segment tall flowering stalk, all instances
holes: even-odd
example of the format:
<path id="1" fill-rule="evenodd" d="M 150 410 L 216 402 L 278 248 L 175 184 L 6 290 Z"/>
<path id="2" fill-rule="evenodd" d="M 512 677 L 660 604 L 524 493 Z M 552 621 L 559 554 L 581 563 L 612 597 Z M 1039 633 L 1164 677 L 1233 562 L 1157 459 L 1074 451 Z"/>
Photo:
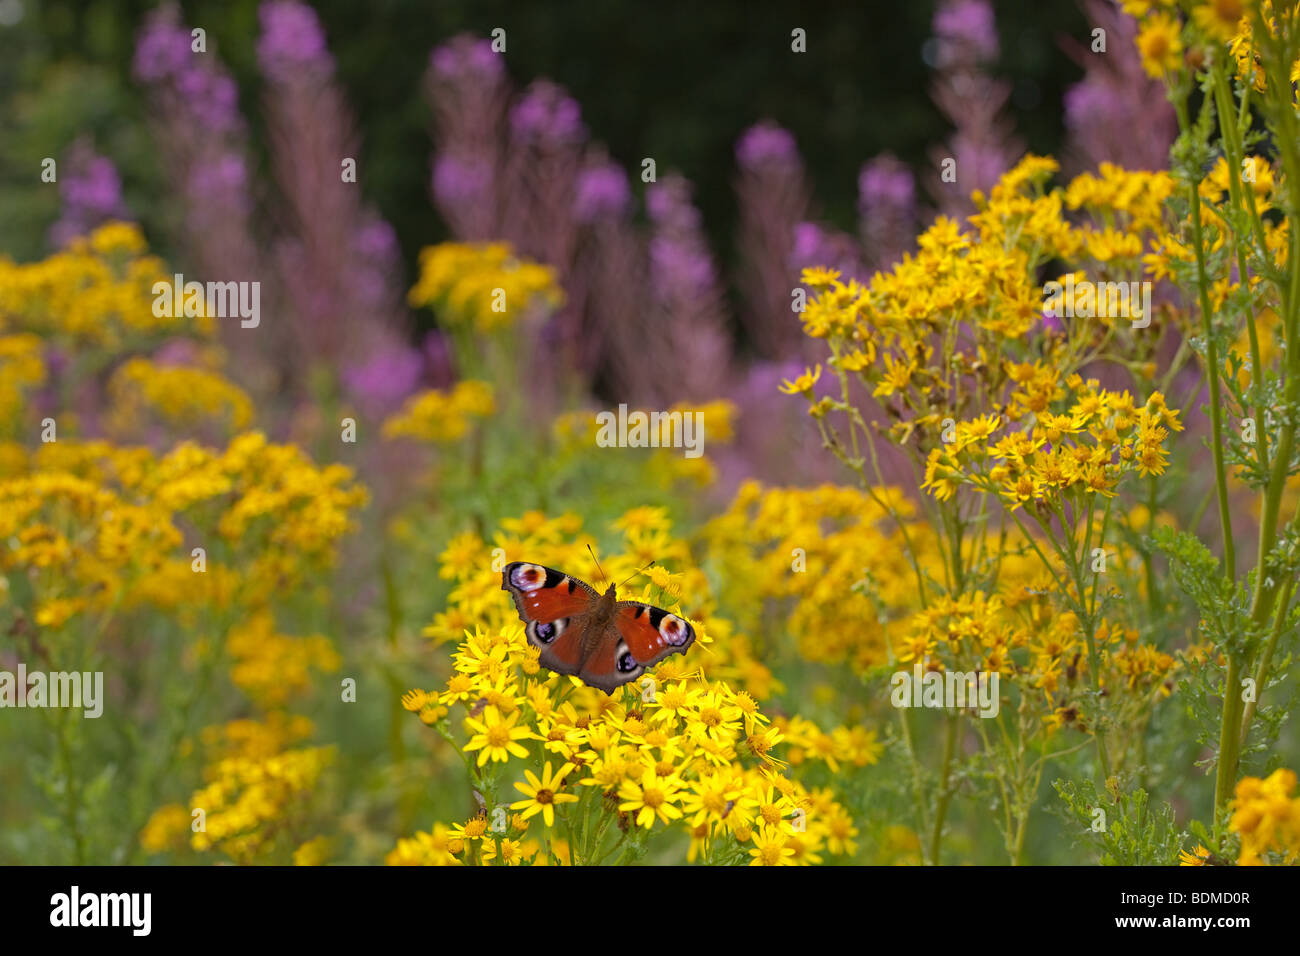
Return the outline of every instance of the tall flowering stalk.
<path id="1" fill-rule="evenodd" d="M 935 103 L 956 129 L 946 145 L 931 151 L 937 169 L 930 189 L 942 213 L 953 217 L 971 212 L 970 195 L 974 190 L 987 191 L 1020 154 L 1023 148 L 1013 135 L 1011 122 L 1002 112 L 1011 91 L 1009 84 L 992 79 L 986 68 L 999 57 L 999 45 L 992 5 L 985 0 L 946 0 L 935 13 L 933 47 L 937 72 L 931 93 Z M 955 160 L 955 180 L 943 180 L 944 162 Z"/>
<path id="2" fill-rule="evenodd" d="M 504 234 L 522 253 L 567 271 L 576 241 L 575 196 L 587 134 L 578 102 L 556 84 L 541 79 L 530 85 L 511 107 L 508 119 L 509 148 L 507 163 L 505 199 L 510 214 L 503 220 Z"/>
<path id="3" fill-rule="evenodd" d="M 636 320 L 648 297 L 647 243 L 633 220 L 634 206 L 627 172 L 604 156 L 589 156 L 576 184 L 574 213 L 581 226 L 574 270 L 575 283 L 587 291 L 574 349 L 575 364 L 589 382 L 603 374 L 617 377 L 621 397 L 631 402 L 648 402 L 654 393 L 653 366 L 642 360 L 648 346 Z"/>
<path id="4" fill-rule="evenodd" d="M 247 127 L 239 111 L 237 86 L 212 49 L 196 53 L 190 29 L 180 21 L 178 7 L 168 4 L 153 11 L 138 35 L 133 61 L 134 76 L 145 88 L 158 123 L 156 135 L 182 219 L 176 226 L 190 261 L 186 265 L 199 271 L 205 279 L 217 281 L 248 281 L 262 277 L 261 256 L 252 223 L 253 203 L 249 170 Z M 243 359 L 256 359 L 251 337 L 226 324 L 226 344 L 237 350 Z"/>
<path id="5" fill-rule="evenodd" d="M 740 209 L 739 239 L 741 262 L 741 282 L 746 294 L 746 307 L 741 317 L 750 346 L 763 358 L 774 359 L 800 347 L 800 332 L 791 304 L 800 266 L 794 262 L 797 229 L 807 216 L 810 190 L 794 138 L 788 131 L 769 121 L 750 127 L 737 142 L 735 151 L 739 172 L 736 188 Z"/>
<path id="6" fill-rule="evenodd" d="M 579 104 L 559 85 L 540 79 L 517 95 L 505 74 L 504 57 L 492 51 L 489 42 L 463 34 L 436 48 L 431 56 L 425 91 L 434 115 L 433 200 L 457 238 L 468 241 L 504 240 L 519 254 L 552 266 L 564 287 L 563 306 L 521 346 L 532 356 L 534 372 L 526 380 L 535 406 L 555 409 L 563 386 L 577 371 L 585 379 L 609 373 L 620 347 L 605 340 L 627 335 L 634 315 L 627 285 L 618 297 L 615 284 L 632 278 L 629 257 L 635 254 L 630 223 L 615 226 L 631 202 L 625 175 L 611 166 L 600 147 L 589 143 Z M 599 322 L 590 321 L 589 292 L 597 285 L 605 305 L 619 304 Z M 601 271 L 608 263 L 615 271 L 608 276 Z M 604 237 L 592 247 L 596 231 Z M 602 249 L 604 238 L 614 244 Z"/>
<path id="7" fill-rule="evenodd" d="M 1215 840 L 1221 840 L 1243 760 L 1259 752 L 1276 733 L 1280 714 L 1259 702 L 1279 674 L 1278 651 L 1293 640 L 1300 510 L 1288 517 L 1295 500 L 1289 480 L 1294 472 L 1300 396 L 1300 256 L 1295 255 L 1292 234 L 1299 213 L 1289 185 L 1300 180 L 1300 125 L 1296 118 L 1292 81 L 1300 56 L 1300 12 L 1294 6 L 1252 2 L 1244 4 L 1195 3 L 1183 9 L 1163 2 L 1144 7 L 1136 43 L 1148 75 L 1164 80 L 1178 117 L 1180 134 L 1173 153 L 1184 233 L 1182 241 L 1167 241 L 1159 261 L 1165 273 L 1195 293 L 1194 346 L 1207 381 L 1221 560 L 1193 538 L 1181 537 L 1165 541 L 1179 582 L 1203 613 L 1203 629 L 1215 642 L 1225 665 L 1210 693 L 1222 699 L 1218 730 L 1215 787 Z M 1242 576 L 1237 547 L 1242 522 L 1231 510 L 1232 477 L 1258 493 L 1258 522 L 1253 567 Z M 1263 149 L 1251 127 L 1256 112 L 1266 124 L 1269 144 Z"/>
<path id="8" fill-rule="evenodd" d="M 1092 24 L 1105 32 L 1105 51 L 1093 51 L 1091 44 L 1073 44 L 1073 55 L 1086 71 L 1083 79 L 1069 88 L 1064 97 L 1067 168 L 1077 171 L 1096 168 L 1104 161 L 1129 169 L 1158 170 L 1167 167 L 1169 150 L 1177 133 L 1177 119 L 1172 106 L 1165 101 L 1162 84 L 1145 73 L 1134 42 L 1137 32 L 1136 20 L 1113 4 L 1096 0 L 1085 0 L 1083 6 Z"/>
<path id="9" fill-rule="evenodd" d="M 286 210 L 275 237 L 253 230 L 254 200 L 247 157 L 247 128 L 238 108 L 238 89 L 212 49 L 196 50 L 194 38 L 174 7 L 162 7 L 146 23 L 136 43 L 134 70 L 161 118 L 159 141 L 183 211 L 182 244 L 200 281 L 259 282 L 264 312 L 273 317 L 255 335 L 228 321 L 221 326 L 227 344 L 238 356 L 242 380 L 262 383 L 280 377 L 305 390 L 313 367 L 327 369 L 331 391 L 336 391 L 335 370 L 341 370 L 344 384 L 368 390 L 357 399 L 386 411 L 415 385 L 412 357 L 403 354 L 398 244 L 390 227 L 360 203 L 358 182 L 343 182 L 342 161 L 357 159 L 353 123 L 333 76 L 334 66 L 314 11 L 291 0 L 263 4 L 257 55 L 267 77 L 272 161 Z M 378 365 L 388 372 L 376 388 Z"/>
<path id="10" fill-rule="evenodd" d="M 651 326 L 665 347 L 655 352 L 655 387 L 659 401 L 669 402 L 675 397 L 704 402 L 726 388 L 730 375 L 730 348 L 723 321 L 724 300 L 718 272 L 704 237 L 700 214 L 692 203 L 690 183 L 678 175 L 668 175 L 650 188 L 646 202 L 653 226 L 649 250 L 651 286 L 653 298 Z"/>
<path id="11" fill-rule="evenodd" d="M 858 178 L 860 230 L 867 268 L 884 269 L 896 264 L 913 245 L 919 225 L 914 174 L 891 154 L 884 154 L 863 165 Z"/>
<path id="12" fill-rule="evenodd" d="M 112 160 L 97 153 L 87 140 L 78 140 L 63 161 L 63 173 L 59 185 L 62 208 L 59 220 L 51 227 L 50 240 L 55 247 L 64 247 L 75 237 L 87 235 L 96 227 L 113 220 L 124 220 L 130 218 L 123 199 L 121 179 Z"/>
<path id="13" fill-rule="evenodd" d="M 998 181 L 965 230 L 944 216 L 919 237 L 917 253 L 864 285 L 826 269 L 807 270 L 803 279 L 817 292 L 803 316 L 805 332 L 826 346 L 833 387 L 818 395 L 821 364 L 783 386 L 788 393 L 804 395 L 827 447 L 856 474 L 865 492 L 895 522 L 921 607 L 889 644 L 890 663 L 929 671 L 998 674 L 1011 688 L 1002 697 L 1015 719 L 947 708 L 936 775 L 922 764 L 919 718 L 899 709 L 900 732 L 913 769 L 919 827 L 926 832 L 925 859 L 939 863 L 949 809 L 960 778 L 973 772 L 986 778 L 999 807 L 1008 859 L 1018 863 L 1024 850 L 1029 811 L 1046 765 L 1087 744 L 1095 747 L 1095 772 L 1105 781 L 1141 772 L 1150 708 L 1173 688 L 1171 675 L 1196 656 L 1190 648 L 1176 658 L 1159 645 L 1161 612 L 1115 601 L 1141 565 L 1152 514 L 1115 507 L 1143 476 L 1165 472 L 1168 440 L 1183 424 L 1135 361 L 1129 375 L 1145 399 L 1084 376 L 1097 362 L 1120 362 L 1155 348 L 1138 330 L 1108 314 L 1098 318 L 1071 297 L 1063 325 L 1046 326 L 1038 271 L 1054 260 L 1083 275 L 1143 274 L 1140 253 L 1165 236 L 1160 202 L 1169 192 L 1161 177 L 1117 173 L 1105 181 L 1082 177 L 1063 190 L 1046 187 L 1056 162 L 1030 155 Z M 884 479 L 880 444 L 900 448 L 915 468 L 924 522 Z M 1106 228 L 1069 223 L 1066 205 L 1083 208 Z M 885 415 L 876 418 L 859 398 L 863 389 L 879 402 Z M 962 739 L 972 734 L 979 740 L 979 755 L 965 758 Z M 1060 731 L 1087 735 L 1071 746 Z"/>
<path id="14" fill-rule="evenodd" d="M 361 172 L 354 179 L 346 174 L 345 162 L 359 163 L 355 123 L 334 75 L 335 67 L 315 11 L 296 0 L 271 0 L 260 7 L 261 32 L 257 45 L 258 59 L 266 79 L 273 169 L 286 207 L 286 230 L 276 243 L 276 255 L 290 313 L 296 350 L 324 370 L 357 365 L 369 355 L 391 370 L 398 367 L 382 356 L 398 351 L 401 334 L 401 296 L 397 273 L 398 250 L 391 228 L 363 205 L 360 192 Z"/>
<path id="15" fill-rule="evenodd" d="M 815 222 L 804 221 L 799 223 L 794 230 L 794 241 L 788 261 L 790 270 L 798 273 L 817 264 L 832 267 L 846 276 L 860 277 L 864 272 L 862 261 L 862 251 L 854 237 L 837 229 Z"/>
<path id="16" fill-rule="evenodd" d="M 503 220 L 503 234 L 520 252 L 555 267 L 565 291 L 565 303 L 549 321 L 544 335 L 535 340 L 534 351 L 541 367 L 569 371 L 579 366 L 581 316 L 587 292 L 573 266 L 579 238 L 579 223 L 576 217 L 578 180 L 583 167 L 588 135 L 578 103 L 563 88 L 546 80 L 534 81 L 512 105 L 508 119 L 508 144 L 503 200 L 509 213 Z M 538 399 L 553 408 L 557 403 L 557 375 L 540 374 L 531 383 Z"/>
<path id="17" fill-rule="evenodd" d="M 491 49 L 490 41 L 462 34 L 432 51 L 425 81 L 426 96 L 433 110 L 435 151 L 432 166 L 431 192 L 436 207 L 457 238 L 467 241 L 481 241 L 502 236 L 503 207 L 501 194 L 505 160 L 504 131 L 510 93 L 502 57 Z"/>

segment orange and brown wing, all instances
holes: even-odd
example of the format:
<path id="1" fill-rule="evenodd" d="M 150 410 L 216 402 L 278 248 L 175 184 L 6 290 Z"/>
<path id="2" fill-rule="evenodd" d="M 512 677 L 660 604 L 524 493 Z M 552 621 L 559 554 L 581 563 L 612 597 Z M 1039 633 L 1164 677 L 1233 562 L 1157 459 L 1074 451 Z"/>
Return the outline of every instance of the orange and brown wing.
<path id="1" fill-rule="evenodd" d="M 670 653 L 683 652 L 694 638 L 694 631 L 686 621 L 661 609 L 635 602 L 620 602 L 594 649 L 578 675 L 583 682 L 611 694 L 619 687 L 640 677 L 648 668 Z"/>
<path id="2" fill-rule="evenodd" d="M 525 562 L 513 562 L 504 568 L 502 589 L 511 593 L 529 641 L 541 651 L 539 661 L 543 667 L 564 675 L 577 674 L 582 664 L 583 636 L 588 613 L 599 596 L 589 585 L 560 571 Z"/>
<path id="3" fill-rule="evenodd" d="M 696 633 L 692 625 L 682 617 L 657 607 L 638 602 L 624 601 L 617 604 L 613 622 L 633 661 L 643 669 L 649 668 L 670 654 L 684 653 L 695 640 Z"/>
<path id="4" fill-rule="evenodd" d="M 612 621 L 606 627 L 597 644 L 577 675 L 586 684 L 611 694 L 619 687 L 639 676 L 645 670 L 628 656 L 626 644 Z"/>

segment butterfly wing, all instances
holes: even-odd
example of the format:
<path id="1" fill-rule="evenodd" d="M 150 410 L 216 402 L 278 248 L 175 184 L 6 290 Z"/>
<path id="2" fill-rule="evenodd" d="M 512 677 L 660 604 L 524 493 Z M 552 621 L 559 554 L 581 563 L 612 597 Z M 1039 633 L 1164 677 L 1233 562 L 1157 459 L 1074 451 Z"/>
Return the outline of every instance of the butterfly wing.
<path id="1" fill-rule="evenodd" d="M 598 653 L 601 665 L 609 663 L 608 658 L 612 658 L 612 671 L 618 678 L 615 686 L 634 679 L 667 656 L 674 653 L 684 653 L 695 640 L 696 633 L 692 625 L 682 617 L 657 607 L 639 602 L 623 601 L 616 604 L 614 615 L 609 627 L 612 635 L 602 640 Z M 587 663 L 589 668 L 594 668 L 596 660 Z M 602 665 L 600 672 L 606 672 Z"/>
<path id="2" fill-rule="evenodd" d="M 562 675 L 577 675 L 583 682 L 608 694 L 638 677 L 669 654 L 685 652 L 697 636 L 691 624 L 679 616 L 642 602 L 616 602 L 611 618 L 606 610 L 595 612 L 601 597 L 591 586 L 560 571 L 525 562 L 513 562 L 504 569 L 502 588 L 512 594 L 529 642 L 540 649 L 540 665 Z M 587 633 L 597 627 L 600 635 Z"/>
<path id="3" fill-rule="evenodd" d="M 652 666 L 671 653 L 684 653 L 695 638 L 694 628 L 682 618 L 660 608 L 638 602 L 617 602 L 613 616 L 605 627 L 596 646 L 578 674 L 582 682 L 611 694 L 619 687 L 638 678 Z"/>
<path id="4" fill-rule="evenodd" d="M 629 653 L 625 642 L 612 621 L 606 625 L 597 644 L 577 675 L 585 684 L 599 689 L 610 695 L 619 687 L 641 675 L 645 670 Z"/>
<path id="5" fill-rule="evenodd" d="M 554 569 L 525 562 L 513 562 L 503 569 L 502 589 L 512 594 L 529 642 L 540 649 L 539 663 L 544 667 L 561 675 L 577 675 L 582 666 L 584 644 L 583 637 L 589 614 L 599 596 L 588 584 Z"/>

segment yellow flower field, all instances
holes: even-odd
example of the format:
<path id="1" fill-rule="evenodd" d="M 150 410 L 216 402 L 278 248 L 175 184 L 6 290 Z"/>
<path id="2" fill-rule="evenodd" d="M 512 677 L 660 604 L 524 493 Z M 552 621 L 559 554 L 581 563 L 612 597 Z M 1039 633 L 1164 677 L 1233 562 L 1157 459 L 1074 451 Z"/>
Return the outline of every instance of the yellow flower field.
<path id="1" fill-rule="evenodd" d="M 429 66 L 443 139 L 430 188 L 455 234 L 425 246 L 405 288 L 367 258 L 388 236 L 333 178 L 305 200 L 279 167 L 296 232 L 222 261 L 219 229 L 182 255 L 140 224 L 108 217 L 34 260 L 0 256 L 0 752 L 0 863 L 468 866 L 715 865 L 1294 865 L 1300 857 L 1300 748 L 1292 687 L 1300 620 L 1300 269 L 1291 181 L 1300 181 L 1300 5 L 1133 0 L 1127 57 L 1170 96 L 1178 131 L 1166 169 L 1091 168 L 1028 151 L 924 221 L 897 256 L 851 260 L 832 242 L 775 282 L 771 326 L 726 322 L 727 298 L 684 179 L 647 180 L 645 224 L 627 213 L 596 151 L 565 153 L 579 134 L 560 91 L 544 86 L 495 120 L 517 149 L 467 171 L 492 96 L 454 98 L 474 45 L 451 46 Z M 209 291 L 195 307 L 161 308 L 155 290 L 217 261 L 255 269 L 261 320 L 243 323 Z M 764 186 L 786 141 L 762 126 L 736 160 Z M 510 176 L 560 175 L 571 160 L 572 190 L 485 194 Z M 300 90 L 268 68 L 269 101 L 288 112 Z M 310 224 L 334 217 L 356 228 L 333 246 Z M 745 308 L 769 292 L 751 272 Z M 244 130 L 232 122 L 219 145 L 234 151 Z"/>

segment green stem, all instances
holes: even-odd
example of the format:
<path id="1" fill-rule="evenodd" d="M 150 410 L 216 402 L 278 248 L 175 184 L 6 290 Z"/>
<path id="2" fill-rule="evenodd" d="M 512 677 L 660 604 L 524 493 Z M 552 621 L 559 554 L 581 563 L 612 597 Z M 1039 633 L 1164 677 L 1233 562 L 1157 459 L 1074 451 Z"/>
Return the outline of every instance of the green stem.
<path id="1" fill-rule="evenodd" d="M 1235 550 L 1228 496 L 1226 469 L 1224 458 L 1220 367 L 1213 326 L 1213 318 L 1209 295 L 1209 281 L 1205 259 L 1204 238 L 1199 191 L 1199 181 L 1190 181 L 1189 189 L 1194 251 L 1197 271 L 1197 290 L 1206 350 L 1207 380 L 1210 396 L 1209 407 L 1212 430 L 1211 444 L 1224 553 L 1225 577 L 1229 580 L 1235 580 Z M 1186 103 L 1180 100 L 1177 106 L 1180 124 L 1186 132 L 1190 127 Z"/>
<path id="2" fill-rule="evenodd" d="M 1241 726 L 1241 745 L 1244 749 L 1257 707 L 1258 699 L 1262 696 L 1274 653 L 1284 626 L 1295 584 L 1293 579 L 1285 584 L 1274 618 L 1274 623 L 1255 672 L 1255 699 L 1245 703 Z"/>
<path id="3" fill-rule="evenodd" d="M 948 715 L 941 761 L 939 784 L 939 795 L 936 808 L 936 813 L 930 840 L 929 862 L 934 865 L 940 864 L 940 850 L 943 827 L 947 810 L 954 792 L 950 786 L 950 770 L 956 746 L 960 717 L 959 713 Z"/>

